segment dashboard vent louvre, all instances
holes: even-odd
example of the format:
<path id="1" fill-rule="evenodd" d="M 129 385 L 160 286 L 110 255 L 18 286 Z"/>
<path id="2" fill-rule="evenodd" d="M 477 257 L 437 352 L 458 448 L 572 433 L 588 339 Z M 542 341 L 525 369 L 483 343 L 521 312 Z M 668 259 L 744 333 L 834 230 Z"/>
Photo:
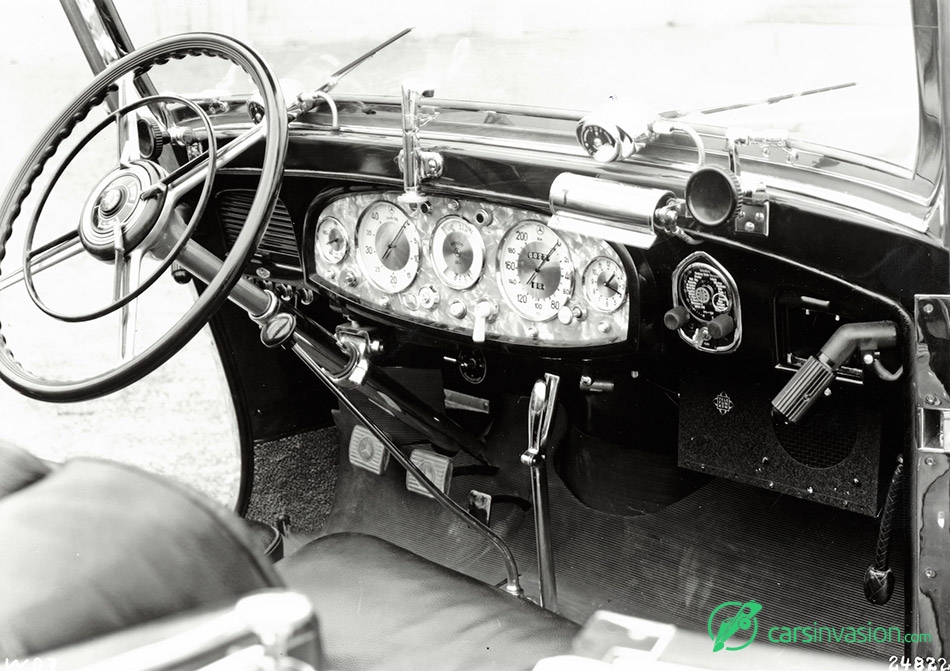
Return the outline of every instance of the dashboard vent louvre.
<path id="1" fill-rule="evenodd" d="M 283 202 L 278 200 L 261 242 L 254 256 L 259 259 L 291 266 L 297 268 L 301 266 L 298 247 L 290 214 Z M 255 194 L 253 190 L 228 190 L 218 194 L 216 199 L 219 216 L 224 226 L 225 236 L 229 247 L 233 246 L 245 221 Z"/>

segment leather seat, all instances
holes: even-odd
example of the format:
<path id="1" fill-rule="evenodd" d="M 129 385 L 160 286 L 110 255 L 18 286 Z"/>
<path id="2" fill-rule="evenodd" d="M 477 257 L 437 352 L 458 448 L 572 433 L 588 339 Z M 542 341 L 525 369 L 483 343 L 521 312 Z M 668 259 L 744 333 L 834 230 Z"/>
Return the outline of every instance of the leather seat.
<path id="1" fill-rule="evenodd" d="M 263 588 L 289 586 L 308 595 L 315 606 L 327 658 L 334 669 L 530 669 L 538 659 L 566 651 L 577 628 L 569 621 L 373 537 L 353 534 L 333 535 L 314 541 L 275 566 L 264 558 L 243 521 L 210 500 L 167 479 L 115 462 L 79 458 L 52 468 L 29 453 L 0 444 L 0 611 L 0 657 L 24 658 L 171 615 L 221 603 Z"/>
<path id="2" fill-rule="evenodd" d="M 325 655 L 331 668 L 344 671 L 379 670 L 531 669 L 540 658 L 567 653 L 578 626 L 562 617 L 371 536 L 343 533 L 317 539 L 276 565 L 279 572 L 291 588 L 309 596 L 320 623 Z"/>

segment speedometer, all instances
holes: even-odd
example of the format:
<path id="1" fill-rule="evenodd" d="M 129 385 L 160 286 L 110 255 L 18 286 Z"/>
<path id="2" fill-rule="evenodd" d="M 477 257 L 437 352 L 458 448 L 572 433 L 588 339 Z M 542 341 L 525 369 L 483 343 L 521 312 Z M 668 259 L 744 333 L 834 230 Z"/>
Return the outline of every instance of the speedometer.
<path id="1" fill-rule="evenodd" d="M 420 259 L 420 241 L 417 229 L 402 209 L 387 201 L 377 201 L 365 209 L 360 218 L 357 230 L 357 257 L 364 273 L 375 286 L 387 293 L 397 293 L 409 287 L 419 271 Z"/>
<path id="2" fill-rule="evenodd" d="M 573 293 L 575 270 L 570 253 L 561 237 L 553 230 L 540 221 L 523 221 L 508 231 L 499 246 L 498 255 L 499 280 L 503 293 L 513 308 L 522 316 L 533 321 L 546 321 L 555 317 L 559 309 L 568 302 Z"/>

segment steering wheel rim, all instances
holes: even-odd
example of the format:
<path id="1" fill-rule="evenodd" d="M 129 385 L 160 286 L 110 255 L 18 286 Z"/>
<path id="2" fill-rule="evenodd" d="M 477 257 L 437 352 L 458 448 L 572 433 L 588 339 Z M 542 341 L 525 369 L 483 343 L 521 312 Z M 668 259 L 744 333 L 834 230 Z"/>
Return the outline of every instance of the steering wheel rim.
<path id="1" fill-rule="evenodd" d="M 285 104 L 276 77 L 261 56 L 249 47 L 230 37 L 212 33 L 192 33 L 162 39 L 135 51 L 113 63 L 93 79 L 49 126 L 27 154 L 5 192 L 0 209 L 0 263 L 4 257 L 13 226 L 34 183 L 60 144 L 89 112 L 117 89 L 117 83 L 128 75 L 139 76 L 155 65 L 190 55 L 207 55 L 221 57 L 241 67 L 257 86 L 265 112 L 263 121 L 246 136 L 255 140 L 262 133 L 266 138 L 259 185 L 245 223 L 220 269 L 188 311 L 148 348 L 107 371 L 79 380 L 51 380 L 28 371 L 15 357 L 6 341 L 0 319 L 0 378 L 24 395 L 44 401 L 63 402 L 86 400 L 108 394 L 139 380 L 169 359 L 199 331 L 228 297 L 260 241 L 277 200 L 288 143 L 288 124 Z M 176 193 L 169 192 L 155 227 L 162 228 L 168 225 L 176 205 L 191 188 L 187 187 Z M 229 161 L 244 151 L 249 144 L 232 152 Z M 199 172 L 208 166 L 206 161 L 193 169 Z M 226 145 L 218 154 L 217 163 L 222 164 L 221 152 L 229 150 Z"/>

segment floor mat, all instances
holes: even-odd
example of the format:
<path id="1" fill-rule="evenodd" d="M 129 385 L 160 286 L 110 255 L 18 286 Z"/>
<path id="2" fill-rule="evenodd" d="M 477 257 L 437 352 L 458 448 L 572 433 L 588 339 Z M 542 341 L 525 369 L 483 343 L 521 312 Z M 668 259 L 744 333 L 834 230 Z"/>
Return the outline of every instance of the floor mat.
<path id="1" fill-rule="evenodd" d="M 877 525 L 875 519 L 724 480 L 714 480 L 659 512 L 635 516 L 620 516 L 594 511 L 577 500 L 553 471 L 549 472 L 553 534 L 561 613 L 579 623 L 601 608 L 671 623 L 691 630 L 705 631 L 711 611 L 722 602 L 756 600 L 764 606 L 758 618 L 765 626 L 864 626 L 869 622 L 885 627 L 903 625 L 903 583 L 901 567 L 896 565 L 897 588 L 888 606 L 871 606 L 863 597 L 861 578 L 873 555 Z M 427 498 L 406 491 L 404 471 L 393 464 L 382 477 L 351 467 L 342 450 L 336 502 L 322 532 L 355 531 L 379 536 L 427 558 L 494 585 L 506 575 L 499 555 L 487 542 Z M 470 489 L 530 499 L 529 474 L 518 460 L 525 444 L 526 401 L 522 399 L 504 407 L 491 436 L 490 454 L 502 470 L 497 476 L 465 475 L 454 478 L 451 493 L 456 501 L 466 501 Z M 506 539 L 517 559 L 529 597 L 537 593 L 533 519 L 521 506 L 511 503 L 494 507 L 491 527 Z M 805 647 L 878 658 L 902 652 L 900 643 L 837 644 L 813 643 Z M 348 437 L 353 421 L 341 412 L 338 420 L 341 436 Z M 461 454 L 455 462 L 457 472 L 470 462 Z M 560 412 L 554 435 L 565 432 Z"/>
<path id="2" fill-rule="evenodd" d="M 334 500 L 338 461 L 339 435 L 335 427 L 329 427 L 257 444 L 255 448 L 254 479 L 246 517 L 273 525 L 279 515 L 289 515 L 291 527 L 295 532 L 313 533 L 320 530 L 329 515 Z"/>

